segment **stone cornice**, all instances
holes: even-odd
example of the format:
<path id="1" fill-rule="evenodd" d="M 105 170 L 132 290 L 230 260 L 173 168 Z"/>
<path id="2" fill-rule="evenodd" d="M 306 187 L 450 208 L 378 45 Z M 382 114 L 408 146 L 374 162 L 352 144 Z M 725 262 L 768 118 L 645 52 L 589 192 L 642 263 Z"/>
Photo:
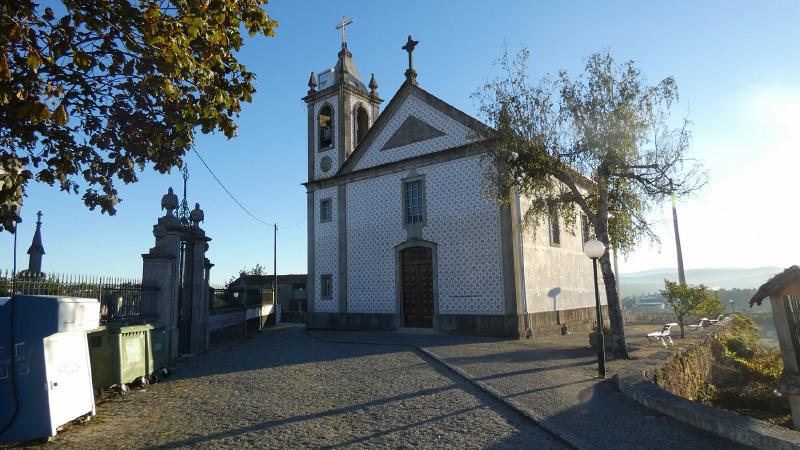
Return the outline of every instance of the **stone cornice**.
<path id="1" fill-rule="evenodd" d="M 377 96 L 361 90 L 347 83 L 337 83 L 320 91 L 313 91 L 301 99 L 308 104 L 312 104 L 337 94 L 346 93 L 366 98 L 372 103 L 379 104 L 384 100 Z"/>
<path id="2" fill-rule="evenodd" d="M 327 178 L 311 181 L 303 184 L 309 192 L 315 190 L 380 176 L 404 171 L 417 167 L 421 167 L 487 153 L 492 142 L 484 141 L 450 148 L 436 152 L 412 157 L 375 166 L 355 171 L 337 174 Z"/>

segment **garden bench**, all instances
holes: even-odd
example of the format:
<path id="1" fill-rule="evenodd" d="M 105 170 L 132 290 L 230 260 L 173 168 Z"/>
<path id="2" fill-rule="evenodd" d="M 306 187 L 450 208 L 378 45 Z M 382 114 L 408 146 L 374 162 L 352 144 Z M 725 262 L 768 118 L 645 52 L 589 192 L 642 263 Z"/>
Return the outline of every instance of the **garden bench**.
<path id="1" fill-rule="evenodd" d="M 707 317 L 706 319 L 705 317 L 700 319 L 699 323 L 694 325 L 689 325 L 688 327 L 690 331 L 697 331 L 711 324 L 711 322 Z"/>
<path id="2" fill-rule="evenodd" d="M 647 338 L 650 343 L 655 342 L 661 342 L 664 347 L 668 349 L 666 340 L 668 340 L 670 344 L 674 346 L 674 343 L 671 338 L 671 327 L 679 325 L 676 323 L 667 323 L 662 327 L 661 331 L 654 332 L 648 333 Z"/>

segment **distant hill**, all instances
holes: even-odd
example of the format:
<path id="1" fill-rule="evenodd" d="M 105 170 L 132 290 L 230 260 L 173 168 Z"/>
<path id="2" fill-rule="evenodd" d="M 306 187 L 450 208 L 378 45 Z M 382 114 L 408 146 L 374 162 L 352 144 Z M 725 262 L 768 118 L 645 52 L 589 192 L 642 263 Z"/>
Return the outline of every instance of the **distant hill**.
<path id="1" fill-rule="evenodd" d="M 696 269 L 685 270 L 687 284 L 704 284 L 709 287 L 719 287 L 725 289 L 741 288 L 739 289 L 756 288 L 783 269 L 776 267 L 745 268 Z M 664 279 L 677 281 L 677 268 L 659 269 L 628 273 L 622 273 L 620 277 L 620 289 L 623 297 L 633 296 L 657 292 L 664 287 Z"/>

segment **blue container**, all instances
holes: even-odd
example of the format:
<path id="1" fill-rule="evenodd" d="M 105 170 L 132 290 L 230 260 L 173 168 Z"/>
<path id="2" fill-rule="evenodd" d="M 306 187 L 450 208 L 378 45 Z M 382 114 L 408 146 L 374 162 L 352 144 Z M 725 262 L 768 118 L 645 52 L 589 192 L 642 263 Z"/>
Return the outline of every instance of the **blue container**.
<path id="1" fill-rule="evenodd" d="M 45 438 L 55 435 L 59 426 L 79 417 L 95 414 L 86 330 L 99 326 L 99 302 L 94 299 L 67 297 L 19 295 L 13 301 L 6 298 L 0 299 L 0 432 L 0 445 Z"/>

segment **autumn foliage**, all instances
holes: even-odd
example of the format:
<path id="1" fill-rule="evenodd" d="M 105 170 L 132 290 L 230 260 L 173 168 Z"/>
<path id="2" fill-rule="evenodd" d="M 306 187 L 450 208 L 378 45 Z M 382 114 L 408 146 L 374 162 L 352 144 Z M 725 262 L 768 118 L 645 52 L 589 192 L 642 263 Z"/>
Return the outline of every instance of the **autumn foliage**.
<path id="1" fill-rule="evenodd" d="M 150 166 L 162 173 L 181 163 L 184 154 L 192 145 L 197 129 L 203 133 L 220 132 L 230 138 L 236 134 L 235 120 L 243 102 L 252 101 L 255 75 L 237 60 L 236 54 L 245 42 L 243 34 L 272 36 L 277 23 L 265 13 L 266 0 L 144 1 L 110 0 L 64 1 L 45 8 L 30 0 L 0 1 L 0 230 L 14 230 L 27 185 L 32 180 L 58 186 L 62 190 L 82 194 L 88 208 L 112 214 L 119 200 L 114 182 L 135 183 L 138 171 Z"/>

